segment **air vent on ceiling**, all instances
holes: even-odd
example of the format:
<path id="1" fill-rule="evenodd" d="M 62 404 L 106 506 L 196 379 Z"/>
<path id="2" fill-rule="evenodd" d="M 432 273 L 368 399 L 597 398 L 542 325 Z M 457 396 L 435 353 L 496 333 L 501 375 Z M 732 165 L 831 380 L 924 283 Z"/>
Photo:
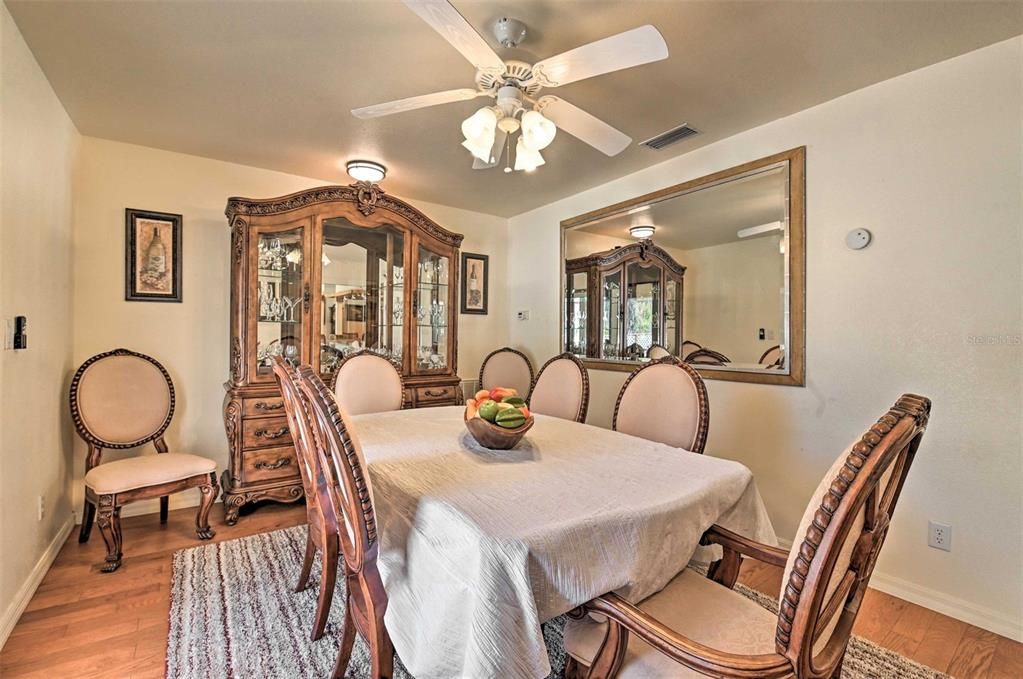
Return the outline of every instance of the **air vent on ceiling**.
<path id="1" fill-rule="evenodd" d="M 687 124 L 682 125 L 667 131 L 642 142 L 640 145 L 646 146 L 655 150 L 659 150 L 679 142 L 698 133 L 698 131 Z"/>

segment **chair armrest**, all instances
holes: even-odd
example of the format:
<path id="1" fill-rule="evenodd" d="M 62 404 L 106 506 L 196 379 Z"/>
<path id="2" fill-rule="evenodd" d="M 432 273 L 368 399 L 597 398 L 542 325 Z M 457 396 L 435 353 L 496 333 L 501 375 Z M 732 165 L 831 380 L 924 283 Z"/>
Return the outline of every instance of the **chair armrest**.
<path id="1" fill-rule="evenodd" d="M 591 676 L 613 676 L 620 668 L 627 643 L 627 636 L 619 633 L 622 626 L 669 658 L 698 672 L 711 676 L 741 679 L 769 679 L 792 676 L 793 669 L 789 659 L 777 653 L 749 655 L 726 652 L 706 646 L 674 631 L 653 617 L 613 593 L 609 593 L 598 597 L 585 605 L 586 610 L 605 615 L 608 619 L 608 634 L 591 667 Z"/>
<path id="2" fill-rule="evenodd" d="M 717 544 L 741 554 L 766 563 L 784 568 L 788 559 L 789 553 L 782 549 L 766 545 L 744 537 L 717 525 L 712 525 L 701 538 L 701 545 Z"/>

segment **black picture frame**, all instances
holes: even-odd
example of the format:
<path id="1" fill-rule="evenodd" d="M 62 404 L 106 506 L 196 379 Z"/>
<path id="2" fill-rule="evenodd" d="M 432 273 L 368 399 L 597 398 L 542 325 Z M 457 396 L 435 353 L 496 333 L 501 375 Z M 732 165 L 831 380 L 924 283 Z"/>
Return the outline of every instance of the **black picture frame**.
<path id="1" fill-rule="evenodd" d="M 461 295 L 460 314 L 488 315 L 489 284 L 489 255 L 463 252 L 461 256 Z M 482 270 L 482 281 L 479 281 L 479 276 L 474 277 L 480 286 L 479 290 L 470 290 L 470 284 L 473 279 L 472 273 Z"/>
<path id="2" fill-rule="evenodd" d="M 125 213 L 125 301 L 174 302 L 180 303 L 182 299 L 182 234 L 183 216 L 178 214 L 126 208 Z M 142 251 L 140 258 L 140 248 L 148 249 L 157 236 L 159 245 L 151 257 Z M 151 228 L 154 234 L 147 239 L 143 229 Z M 146 257 L 153 262 L 142 262 L 142 257 Z M 168 243 L 170 252 L 167 258 Z"/>

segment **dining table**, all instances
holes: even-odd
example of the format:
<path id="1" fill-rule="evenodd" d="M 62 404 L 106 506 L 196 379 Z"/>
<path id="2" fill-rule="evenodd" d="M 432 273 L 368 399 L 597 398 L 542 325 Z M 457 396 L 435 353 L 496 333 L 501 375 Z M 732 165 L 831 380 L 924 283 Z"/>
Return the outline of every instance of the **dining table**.
<path id="1" fill-rule="evenodd" d="M 541 624 L 611 590 L 635 603 L 659 591 L 689 564 L 705 531 L 714 523 L 771 546 L 778 542 L 750 470 L 739 462 L 695 453 L 591 425 L 537 414 L 532 428 L 512 450 L 490 450 L 478 444 L 465 427 L 462 406 L 449 406 L 365 414 L 352 417 L 352 427 L 365 459 L 380 537 L 378 564 L 389 601 L 384 621 L 400 660 L 416 679 L 467 678 L 540 679 L 551 672 Z M 663 417 L 671 417 L 671 403 L 665 403 Z"/>

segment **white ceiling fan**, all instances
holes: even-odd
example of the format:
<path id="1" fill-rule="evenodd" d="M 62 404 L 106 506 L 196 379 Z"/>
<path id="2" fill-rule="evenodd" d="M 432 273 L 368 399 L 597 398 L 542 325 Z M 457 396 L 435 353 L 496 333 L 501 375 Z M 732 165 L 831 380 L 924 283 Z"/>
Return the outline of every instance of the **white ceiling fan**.
<path id="1" fill-rule="evenodd" d="M 521 131 L 516 147 L 515 170 L 530 171 L 545 163 L 540 152 L 552 142 L 557 131 L 561 129 L 609 156 L 618 155 L 633 141 L 625 134 L 572 104 L 552 95 L 536 96 L 543 88 L 553 88 L 588 78 L 668 58 L 667 44 L 655 27 L 646 25 L 587 44 L 531 65 L 517 60 L 503 61 L 481 36 L 447 0 L 402 0 L 407 6 L 442 36 L 476 67 L 476 88 L 464 88 L 422 95 L 352 110 L 354 116 L 361 119 L 374 118 L 436 105 L 487 97 L 495 99 L 495 104 L 481 108 L 462 123 L 463 145 L 475 157 L 473 169 L 491 168 L 499 164 L 506 147 L 511 145 L 510 135 Z M 495 38 L 505 47 L 516 47 L 525 36 L 526 28 L 519 20 L 503 18 L 494 25 Z M 513 171 L 509 156 L 504 172 Z"/>

